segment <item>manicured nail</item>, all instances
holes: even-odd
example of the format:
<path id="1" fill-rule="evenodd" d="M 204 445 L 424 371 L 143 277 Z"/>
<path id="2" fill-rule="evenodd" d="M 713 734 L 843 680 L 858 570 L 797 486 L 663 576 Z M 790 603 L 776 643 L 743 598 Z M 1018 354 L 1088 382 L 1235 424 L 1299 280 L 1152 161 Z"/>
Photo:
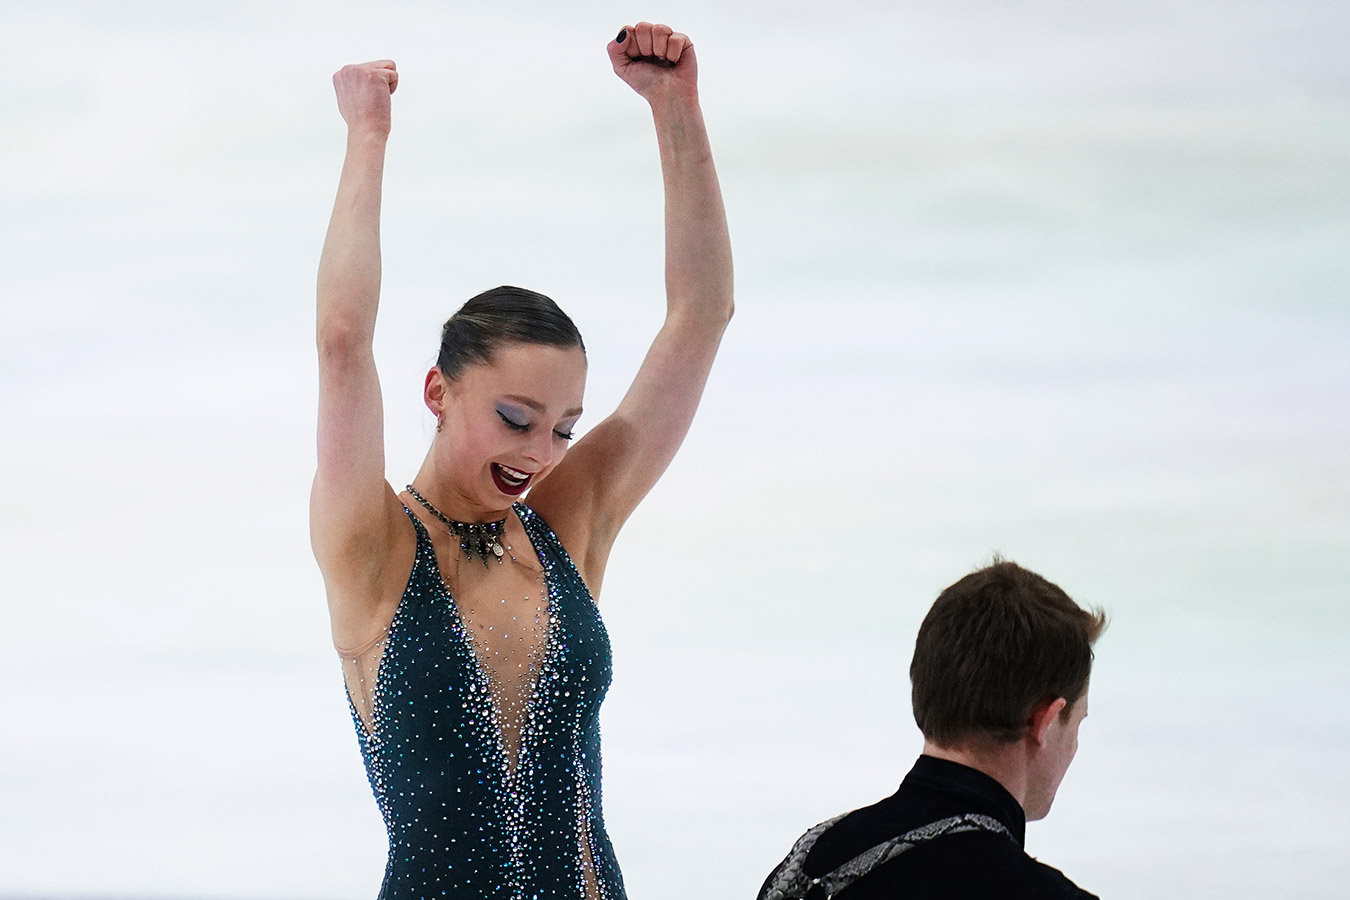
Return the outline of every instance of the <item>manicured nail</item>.
<path id="1" fill-rule="evenodd" d="M 616 38 L 616 43 L 621 44 L 626 40 L 627 34 L 627 29 L 621 29 Z"/>

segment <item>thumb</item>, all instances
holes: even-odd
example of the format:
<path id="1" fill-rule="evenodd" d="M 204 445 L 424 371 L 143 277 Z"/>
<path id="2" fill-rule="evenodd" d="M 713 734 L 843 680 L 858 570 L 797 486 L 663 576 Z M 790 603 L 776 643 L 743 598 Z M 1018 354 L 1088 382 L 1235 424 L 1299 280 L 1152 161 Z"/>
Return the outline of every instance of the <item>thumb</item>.
<path id="1" fill-rule="evenodd" d="M 617 68 L 630 62 L 633 57 L 628 53 L 628 48 L 634 44 L 631 26 L 624 26 L 618 33 L 615 39 L 610 42 L 606 48 L 613 64 Z"/>
<path id="2" fill-rule="evenodd" d="M 377 67 L 377 71 L 383 76 L 389 88 L 391 94 L 395 91 L 398 85 L 399 75 L 394 60 L 381 60 L 373 64 Z"/>
<path id="3" fill-rule="evenodd" d="M 395 62 L 389 59 L 381 59 L 362 64 L 371 69 L 385 81 L 391 94 L 396 90 L 399 78 Z"/>

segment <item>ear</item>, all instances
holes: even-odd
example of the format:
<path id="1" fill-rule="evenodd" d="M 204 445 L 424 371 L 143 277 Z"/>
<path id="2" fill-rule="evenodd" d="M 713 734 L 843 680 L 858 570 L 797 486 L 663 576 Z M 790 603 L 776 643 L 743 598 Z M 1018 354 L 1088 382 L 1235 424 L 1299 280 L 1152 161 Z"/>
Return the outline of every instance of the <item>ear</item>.
<path id="1" fill-rule="evenodd" d="M 427 372 L 424 382 L 424 402 L 428 409 L 439 419 L 444 411 L 448 390 L 448 384 L 439 367 L 434 366 Z"/>
<path id="2" fill-rule="evenodd" d="M 1061 697 L 1050 701 L 1045 701 L 1036 705 L 1033 709 L 1027 721 L 1028 737 L 1038 746 L 1045 746 L 1047 733 L 1067 705 L 1065 698 Z"/>

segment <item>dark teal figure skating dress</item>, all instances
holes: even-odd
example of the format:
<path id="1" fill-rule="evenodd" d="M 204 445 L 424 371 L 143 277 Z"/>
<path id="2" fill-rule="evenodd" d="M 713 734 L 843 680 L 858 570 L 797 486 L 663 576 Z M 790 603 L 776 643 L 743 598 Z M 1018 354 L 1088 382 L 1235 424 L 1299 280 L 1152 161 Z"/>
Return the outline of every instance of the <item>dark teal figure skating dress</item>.
<path id="1" fill-rule="evenodd" d="M 414 568 L 388 633 L 374 688 L 370 732 L 352 709 L 369 779 L 387 827 L 390 849 L 380 900 L 419 900 L 433 898 L 521 900 L 579 900 L 587 895 L 586 861 L 589 856 L 601 900 L 625 900 L 625 891 L 601 812 L 600 706 L 612 678 L 609 639 L 587 588 L 555 534 L 527 506 L 514 507 L 543 565 L 548 622 L 539 671 L 520 728 L 520 746 L 514 767 L 507 758 L 495 718 L 492 691 L 455 604 L 441 576 L 427 528 L 409 512 L 417 537 Z"/>

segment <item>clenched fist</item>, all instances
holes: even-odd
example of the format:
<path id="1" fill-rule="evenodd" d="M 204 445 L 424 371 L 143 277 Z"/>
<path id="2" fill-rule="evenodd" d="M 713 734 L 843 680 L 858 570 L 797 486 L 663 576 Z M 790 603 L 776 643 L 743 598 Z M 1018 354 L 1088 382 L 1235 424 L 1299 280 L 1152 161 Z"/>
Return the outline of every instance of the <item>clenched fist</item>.
<path id="1" fill-rule="evenodd" d="M 640 22 L 633 26 L 625 26 L 607 48 L 615 73 L 650 103 L 682 97 L 693 98 L 697 93 L 697 66 L 693 45 L 689 38 L 665 25 Z"/>
<path id="2" fill-rule="evenodd" d="M 381 60 L 362 64 L 345 66 L 332 76 L 340 112 L 351 131 L 366 131 L 388 134 L 391 126 L 391 95 L 398 85 L 398 74 L 393 60 Z"/>

